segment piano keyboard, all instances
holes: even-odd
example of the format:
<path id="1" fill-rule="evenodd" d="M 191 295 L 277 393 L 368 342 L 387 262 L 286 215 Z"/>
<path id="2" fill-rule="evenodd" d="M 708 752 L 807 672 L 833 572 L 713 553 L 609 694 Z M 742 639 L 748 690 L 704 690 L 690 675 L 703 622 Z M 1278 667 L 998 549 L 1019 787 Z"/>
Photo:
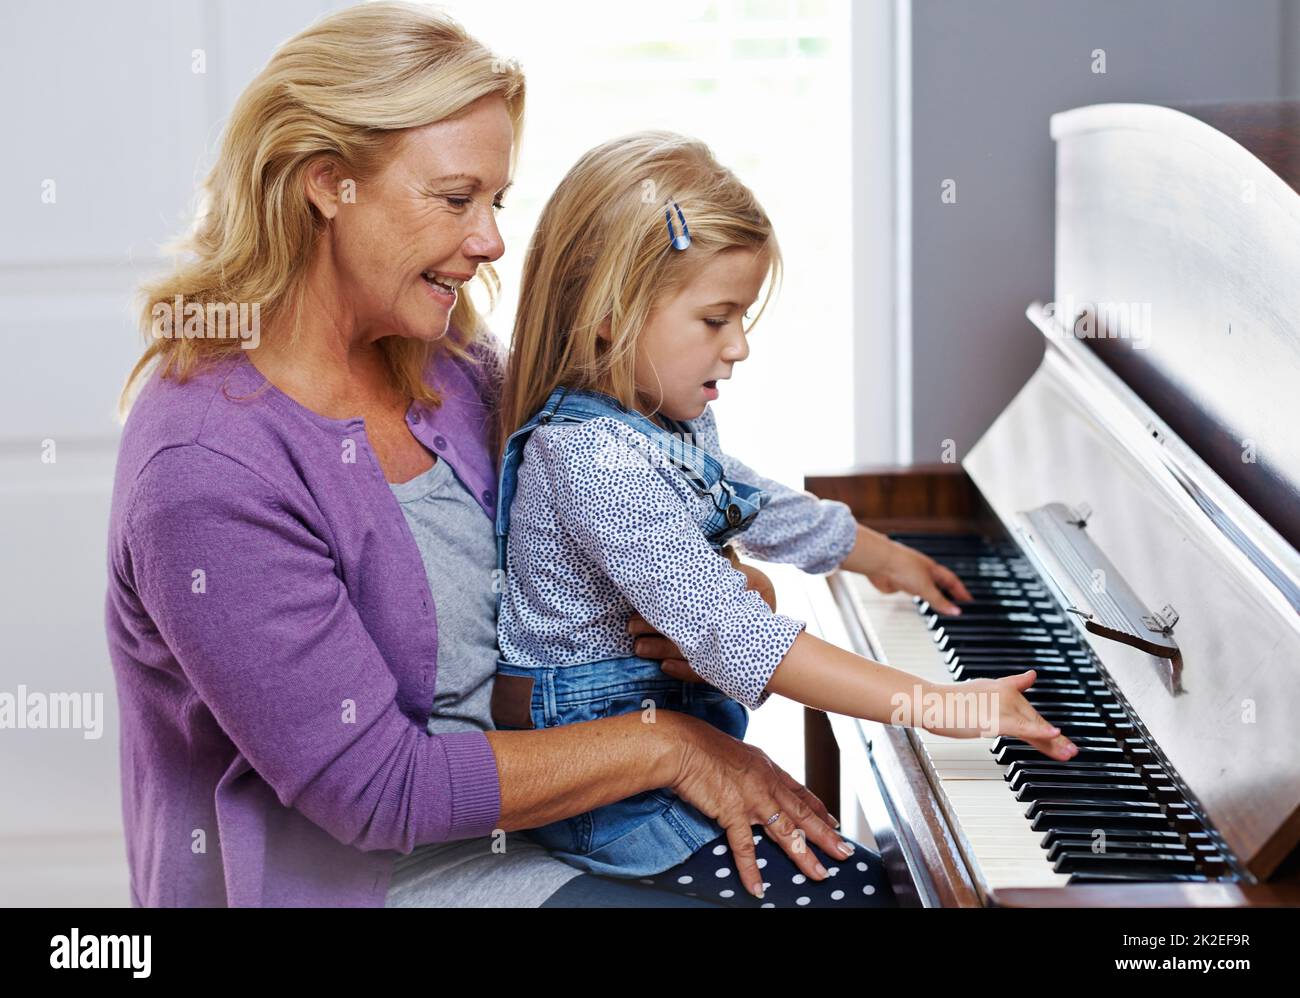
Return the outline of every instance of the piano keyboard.
<path id="1" fill-rule="evenodd" d="M 973 597 L 956 620 L 934 612 L 926 602 L 901 594 L 882 595 L 861 574 L 844 573 L 854 608 L 882 658 L 892 666 L 940 683 L 1016 674 L 1034 667 L 1039 677 L 1025 697 L 1081 749 L 1069 762 L 1053 760 L 1017 738 L 955 739 L 913 728 L 936 790 L 972 864 L 990 890 L 1105 881 L 1206 881 L 1229 876 L 1224 858 L 1099 674 L 1091 651 L 1016 548 L 968 535 L 892 534 L 892 538 L 922 551 L 954 570 Z"/>

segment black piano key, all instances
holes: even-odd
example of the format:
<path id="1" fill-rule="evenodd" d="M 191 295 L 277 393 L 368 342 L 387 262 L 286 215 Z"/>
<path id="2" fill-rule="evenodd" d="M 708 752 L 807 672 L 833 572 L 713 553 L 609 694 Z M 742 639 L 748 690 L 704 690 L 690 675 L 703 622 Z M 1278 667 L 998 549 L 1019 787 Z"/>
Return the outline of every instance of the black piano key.
<path id="1" fill-rule="evenodd" d="M 1070 852 L 1060 856 L 1054 861 L 1054 870 L 1059 873 L 1119 873 L 1145 875 L 1162 879 L 1168 874 L 1199 874 L 1195 858 L 1185 853 L 1155 853 L 1135 854 L 1113 853 L 1099 854 Z"/>
<path id="2" fill-rule="evenodd" d="M 994 649 L 953 648 L 945 650 L 944 660 L 951 666 L 967 662 L 978 664 L 1022 664 L 1027 667 L 1036 662 L 1047 664 L 1065 664 L 1067 658 L 1058 649 L 1027 647 L 1019 649 L 1000 648 Z"/>
<path id="3" fill-rule="evenodd" d="M 1082 752 L 1090 749 L 1113 748 L 1120 749 L 1121 745 L 1117 739 L 1100 735 L 1084 735 L 1077 737 L 1069 736 L 1071 740 Z M 995 739 L 991 749 L 995 754 L 1008 747 L 1029 745 L 1026 741 L 1010 736 L 1001 735 Z"/>
<path id="4" fill-rule="evenodd" d="M 1080 737 L 1100 736 L 1109 734 L 1113 729 L 1112 725 L 1104 721 L 1060 719 L 1052 723 L 1073 740 L 1076 735 Z"/>
<path id="5" fill-rule="evenodd" d="M 1066 771 L 1056 771 L 1035 767 L 1008 774 L 1007 782 L 1009 791 L 1016 792 L 1023 787 L 1058 785 L 1075 788 L 1072 792 L 1083 793 L 1090 787 L 1115 785 L 1134 786 L 1140 788 L 1142 793 L 1149 798 L 1170 801 L 1181 800 L 1175 789 L 1167 785 L 1150 786 L 1134 771 L 1112 770 L 1100 770 L 1076 772 Z"/>
<path id="6" fill-rule="evenodd" d="M 1023 692 L 1026 698 L 1035 697 L 1040 701 L 1054 703 L 1087 702 L 1093 695 L 1084 678 L 1075 676 L 1064 678 L 1048 676 L 1036 680 L 1032 686 Z M 1026 671 L 1034 666 L 1024 666 Z"/>
<path id="7" fill-rule="evenodd" d="M 1022 611 L 1014 611 L 1006 613 L 970 615 L 964 614 L 955 618 L 948 615 L 932 612 L 924 617 L 927 629 L 932 630 L 946 624 L 983 624 L 987 626 L 1009 626 L 1022 625 L 1037 626 L 1058 625 L 1061 621 L 1057 615 L 1039 614 Z"/>
<path id="8" fill-rule="evenodd" d="M 984 662 L 1012 664 L 1040 659 L 1049 659 L 1059 663 L 1071 663 L 1083 668 L 1092 668 L 1092 661 L 1076 656 L 1071 649 L 1047 644 L 1026 643 L 1015 646 L 966 644 L 959 640 L 948 641 L 948 647 L 944 648 L 936 641 L 936 647 L 945 652 L 945 657 L 950 660 L 957 657 L 966 657 Z"/>
<path id="9" fill-rule="evenodd" d="M 1150 799 L 1146 787 L 1139 783 L 1061 782 L 1042 782 L 1026 780 L 1010 786 L 1017 801 L 1028 802 L 1049 799 L 1079 799 L 1119 801 L 1144 800 Z"/>
<path id="10" fill-rule="evenodd" d="M 1027 819 L 1032 819 L 1043 813 L 1050 812 L 1068 813 L 1129 814 L 1164 815 L 1160 805 L 1149 800 L 1109 800 L 1095 799 L 1090 795 L 1081 795 L 1077 798 L 1046 798 L 1030 801 L 1024 813 Z"/>
<path id="11" fill-rule="evenodd" d="M 993 552 L 999 549 L 987 539 L 977 534 L 967 533 L 943 533 L 912 531 L 899 531 L 888 534 L 891 538 L 923 550 L 928 554 L 933 550 L 953 553 L 961 551 L 976 552 Z"/>
<path id="12" fill-rule="evenodd" d="M 953 601 L 962 611 L 961 618 L 966 619 L 978 616 L 998 616 L 1012 611 L 1024 613 L 1033 611 L 1031 601 L 1016 597 L 992 598 L 985 600 Z M 923 601 L 917 606 L 922 615 L 931 615 L 945 619 L 951 619 L 949 615 L 933 610 L 928 602 Z"/>
<path id="13" fill-rule="evenodd" d="M 1030 821 L 1030 828 L 1035 831 L 1047 831 L 1053 829 L 1092 829 L 1102 827 L 1125 829 L 1170 830 L 1172 819 L 1161 813 L 1147 813 L 1138 811 L 1074 810 L 1059 809 L 1040 811 Z"/>
<path id="14" fill-rule="evenodd" d="M 971 651 L 981 651 L 990 647 L 1006 646 L 1019 651 L 1026 644 L 1036 647 L 1046 648 L 1061 644 L 1062 636 L 1055 633 L 1055 629 L 1019 626 L 1002 628 L 994 627 L 984 628 L 949 627 L 941 624 L 929 634 L 933 641 L 942 648 L 954 647 L 960 650 L 964 646 Z M 1057 650 L 1063 655 L 1072 649 L 1062 647 Z"/>
<path id="15" fill-rule="evenodd" d="M 994 753 L 997 761 L 1004 764 L 1019 760 L 1044 760 L 1050 758 L 1027 743 L 1007 744 Z M 1086 762 L 1102 762 L 1110 760 L 1120 760 L 1124 758 L 1124 751 L 1117 747 L 1080 747 L 1079 751 L 1071 761 L 1078 760 Z"/>
<path id="16" fill-rule="evenodd" d="M 1151 841 L 1127 838 L 1109 838 L 1104 843 L 1105 849 L 1097 849 L 1097 843 L 1083 839 L 1057 839 L 1046 850 L 1047 861 L 1053 863 L 1062 856 L 1071 854 L 1080 855 L 1085 854 L 1103 857 L 1117 855 L 1171 855 L 1188 856 L 1200 871 L 1218 873 L 1223 872 L 1227 865 L 1224 857 L 1212 848 L 1188 847 L 1174 840 Z"/>
<path id="17" fill-rule="evenodd" d="M 1130 882 L 1150 882 L 1155 880 L 1173 882 L 1208 882 L 1211 878 L 1202 874 L 1172 874 L 1156 876 L 1145 874 L 1134 874 L 1114 872 L 1094 872 L 1085 874 L 1072 874 L 1066 882 L 1067 886 L 1082 884 L 1125 881 Z"/>
<path id="18" fill-rule="evenodd" d="M 1161 843 L 1167 845 L 1192 847 L 1208 840 L 1208 833 L 1190 833 L 1184 836 L 1173 830 L 1153 828 L 1120 828 L 1100 824 L 1097 828 L 1053 828 L 1047 830 L 1041 843 L 1043 848 L 1049 850 L 1055 843 L 1080 841 L 1103 842 L 1108 850 L 1116 843 L 1133 842 Z"/>
<path id="19" fill-rule="evenodd" d="M 1089 694 L 1078 682 L 1063 682 L 1049 679 L 1045 682 L 1039 681 L 1022 695 L 1036 708 L 1056 706 L 1076 703 Z"/>
<path id="20" fill-rule="evenodd" d="M 1066 761 L 1045 759 L 1040 762 L 1015 762 L 1009 765 L 1003 777 L 1009 782 L 1016 779 L 1036 778 L 1083 779 L 1096 779 L 1103 782 L 1123 779 L 1137 782 L 1141 779 L 1138 767 L 1126 762 L 1100 763 L 1079 762 L 1075 760 Z"/>
<path id="21" fill-rule="evenodd" d="M 1049 648 L 1052 644 L 1052 640 L 1048 635 L 1018 634 L 963 635 L 956 639 L 946 634 L 935 643 L 942 650 L 972 650 L 981 649 L 1003 653 L 1012 653 L 1032 648 Z"/>
<path id="22" fill-rule="evenodd" d="M 965 663 L 960 665 L 950 667 L 951 674 L 959 681 L 986 678 L 998 678 L 1020 674 L 1027 670 L 1024 666 L 1000 666 Z M 1031 667 L 1044 676 L 1069 676 L 1072 672 L 1067 665 L 1037 664 Z"/>
<path id="23" fill-rule="evenodd" d="M 1188 849 L 1180 842 L 1174 839 L 1159 841 L 1154 841 L 1138 838 L 1106 838 L 1104 849 L 1098 849 L 1096 842 L 1089 838 L 1071 838 L 1065 837 L 1056 839 L 1046 850 L 1046 855 L 1049 862 L 1053 862 L 1061 855 L 1086 852 L 1098 855 L 1106 855 L 1114 853 L 1135 854 L 1153 853 L 1162 854 L 1182 854 L 1192 856 L 1200 862 L 1206 854 Z"/>
<path id="24" fill-rule="evenodd" d="M 1039 709 L 1040 716 L 1054 721 L 1079 722 L 1107 721 L 1112 718 L 1098 711 L 1085 709 L 1088 705 L 1080 705 L 1079 709 L 1060 709 L 1048 706 Z"/>
<path id="25" fill-rule="evenodd" d="M 1049 633 L 1049 628 L 1035 621 L 1030 622 L 1016 621 L 1002 617 L 993 617 L 974 619 L 944 617 L 938 621 L 934 630 L 938 633 L 950 633 L 958 637 L 968 634 L 987 634 L 1026 633 L 1045 634 Z"/>

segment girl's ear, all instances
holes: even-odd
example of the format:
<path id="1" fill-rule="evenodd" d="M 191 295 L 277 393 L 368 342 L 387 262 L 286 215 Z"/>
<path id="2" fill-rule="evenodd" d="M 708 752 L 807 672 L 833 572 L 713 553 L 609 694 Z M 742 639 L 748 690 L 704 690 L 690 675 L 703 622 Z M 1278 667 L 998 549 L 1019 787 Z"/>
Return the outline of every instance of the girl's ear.
<path id="1" fill-rule="evenodd" d="M 607 343 L 611 341 L 611 319 L 607 316 L 600 324 L 597 330 L 597 337 Z"/>

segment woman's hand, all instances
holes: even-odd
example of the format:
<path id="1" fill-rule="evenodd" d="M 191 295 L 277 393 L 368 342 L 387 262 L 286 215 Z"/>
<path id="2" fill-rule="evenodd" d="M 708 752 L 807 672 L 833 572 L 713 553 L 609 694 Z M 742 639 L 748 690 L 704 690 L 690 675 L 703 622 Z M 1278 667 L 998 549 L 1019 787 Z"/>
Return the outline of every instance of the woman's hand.
<path id="1" fill-rule="evenodd" d="M 1036 682 L 1036 671 L 1031 669 L 1023 673 L 992 679 L 969 680 L 950 684 L 942 684 L 934 689 L 944 697 L 942 716 L 946 719 L 966 718 L 969 723 L 951 727 L 924 725 L 925 729 L 939 735 L 957 738 L 1007 736 L 1023 740 L 1044 754 L 1063 762 L 1078 754 L 1078 747 L 1057 728 L 1042 717 L 1022 694 Z M 923 710 L 922 719 L 928 715 Z"/>
<path id="2" fill-rule="evenodd" d="M 676 644 L 658 632 L 639 613 L 634 613 L 629 620 L 627 627 L 628 632 L 636 637 L 634 651 L 636 655 L 650 659 L 659 659 L 664 672 L 676 679 L 691 682 L 704 682 L 702 678 L 690 668 L 684 656 Z M 768 576 L 754 566 L 740 562 L 730 547 L 725 547 L 725 551 L 735 567 L 746 576 L 747 589 L 757 591 L 772 610 L 776 610 L 776 597 L 773 585 Z"/>
<path id="3" fill-rule="evenodd" d="M 830 855 L 847 858 L 853 850 L 833 829 L 839 822 L 830 816 L 821 800 L 773 762 L 761 749 L 739 740 L 690 715 L 678 714 L 682 727 L 673 729 L 672 735 L 681 737 L 682 749 L 679 771 L 669 788 L 724 827 L 741 881 L 754 896 L 762 898 L 762 874 L 756 862 L 752 826 L 760 825 L 767 836 L 782 847 L 805 876 L 815 881 L 830 876 L 807 844 L 811 842 Z M 770 817 L 780 814 L 775 823 L 767 824 Z"/>
<path id="4" fill-rule="evenodd" d="M 892 593 L 900 590 L 924 598 L 938 611 L 955 615 L 961 611 L 940 591 L 940 587 L 958 601 L 971 601 L 971 596 L 955 573 L 921 552 L 894 541 L 890 540 L 884 554 L 873 571 L 865 573 L 872 585 L 883 593 Z"/>

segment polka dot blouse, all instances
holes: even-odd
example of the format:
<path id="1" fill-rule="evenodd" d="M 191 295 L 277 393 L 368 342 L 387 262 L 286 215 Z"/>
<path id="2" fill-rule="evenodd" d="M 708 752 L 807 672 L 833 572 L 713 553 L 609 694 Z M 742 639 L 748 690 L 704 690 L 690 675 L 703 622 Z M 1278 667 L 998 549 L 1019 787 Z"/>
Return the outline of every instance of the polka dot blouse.
<path id="1" fill-rule="evenodd" d="M 766 702 L 769 679 L 805 623 L 772 611 L 757 592 L 745 589 L 746 577 L 713 550 L 701 528 L 713 507 L 710 498 L 697 495 L 685 478 L 644 435 L 614 419 L 603 416 L 580 424 L 538 426 L 524 447 L 510 519 L 505 588 L 498 624 L 499 649 L 508 662 L 527 667 L 570 665 L 634 655 L 634 638 L 625 631 L 628 617 L 635 610 L 680 648 L 691 666 L 703 678 L 752 710 Z M 832 571 L 848 556 L 856 537 L 856 524 L 848 506 L 767 480 L 720 450 L 713 412 L 709 408 L 692 423 L 696 444 L 720 460 L 726 476 L 769 491 L 772 497 L 746 530 L 732 540 L 741 552 L 763 560 L 790 563 L 815 574 Z"/>

